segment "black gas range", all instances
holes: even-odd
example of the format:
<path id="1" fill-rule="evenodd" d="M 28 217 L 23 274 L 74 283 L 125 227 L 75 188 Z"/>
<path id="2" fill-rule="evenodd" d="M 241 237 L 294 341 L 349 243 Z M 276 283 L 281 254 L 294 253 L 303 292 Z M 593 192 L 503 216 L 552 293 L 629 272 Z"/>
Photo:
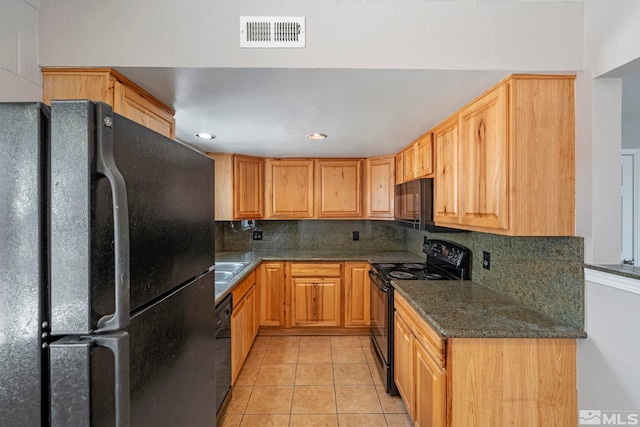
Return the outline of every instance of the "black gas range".
<path id="1" fill-rule="evenodd" d="M 423 248 L 426 258 L 424 263 L 407 262 L 389 263 L 373 263 L 369 273 L 371 284 L 370 312 L 371 318 L 371 345 L 377 360 L 377 365 L 387 392 L 392 395 L 399 395 L 393 379 L 393 365 L 394 361 L 393 348 L 394 331 L 393 319 L 394 313 L 392 280 L 466 280 L 470 278 L 470 263 L 471 255 L 469 249 L 452 242 L 442 240 L 428 239 L 425 235 Z"/>

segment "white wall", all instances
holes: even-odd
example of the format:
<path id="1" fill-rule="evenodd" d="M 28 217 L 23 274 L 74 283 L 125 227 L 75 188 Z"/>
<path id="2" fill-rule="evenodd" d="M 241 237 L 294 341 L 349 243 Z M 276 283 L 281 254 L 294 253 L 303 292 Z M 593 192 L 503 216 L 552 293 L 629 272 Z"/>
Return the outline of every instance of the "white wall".
<path id="1" fill-rule="evenodd" d="M 622 117 L 622 148 L 640 148 L 640 119 L 636 118 L 628 118 Z"/>
<path id="2" fill-rule="evenodd" d="M 39 5 L 39 0 L 4 0 L 0 17 L 0 101 L 37 101 L 42 100 L 42 78 L 38 64 L 37 49 L 37 9 Z"/>
<path id="3" fill-rule="evenodd" d="M 585 80 L 578 88 L 577 100 L 588 101 L 591 109 L 577 106 L 577 136 L 586 138 L 577 144 L 582 151 L 591 145 L 592 157 L 578 155 L 577 172 L 591 170 L 588 183 L 578 185 L 583 192 L 577 192 L 576 207 L 580 212 L 578 234 L 585 235 L 585 261 L 589 263 L 620 263 L 620 150 L 622 143 L 621 96 L 621 77 L 636 72 L 640 65 L 640 3 L 636 0 L 585 0 Z M 578 404 L 580 409 L 606 409 L 640 411 L 640 367 L 638 363 L 640 352 L 640 281 L 632 280 L 626 281 L 619 276 L 586 270 L 585 293 L 585 324 L 589 338 L 578 342 Z M 622 282 L 631 284 L 638 291 L 632 292 L 611 288 Z M 589 185 L 592 190 L 589 195 L 586 191 Z"/>
<path id="4" fill-rule="evenodd" d="M 577 71 L 583 68 L 583 4 L 579 2 L 397 1 L 291 0 L 156 0 L 112 1 L 56 0 L 42 3 L 39 14 L 40 64 L 44 66 L 77 66 L 242 67 L 459 69 L 469 70 Z M 239 15 L 306 16 L 306 49 L 239 49 Z"/>
<path id="5" fill-rule="evenodd" d="M 638 355 L 640 351 L 640 333 L 638 329 L 640 321 L 640 281 L 587 269 L 585 285 L 585 309 L 587 316 L 587 330 L 590 337 L 586 340 L 580 340 L 578 344 L 578 367 L 579 409 L 597 409 L 640 411 L 640 367 Z"/>

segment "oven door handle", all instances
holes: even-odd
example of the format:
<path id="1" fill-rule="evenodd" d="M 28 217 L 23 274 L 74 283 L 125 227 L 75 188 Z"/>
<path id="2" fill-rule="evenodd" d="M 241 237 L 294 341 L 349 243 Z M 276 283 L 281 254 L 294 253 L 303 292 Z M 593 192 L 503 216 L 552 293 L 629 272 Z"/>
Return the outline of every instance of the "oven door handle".
<path id="1" fill-rule="evenodd" d="M 383 279 L 381 278 L 379 274 L 375 273 L 373 270 L 369 270 L 369 272 L 368 273 L 372 284 L 385 293 L 389 293 L 390 287 L 385 284 L 384 283 Z"/>

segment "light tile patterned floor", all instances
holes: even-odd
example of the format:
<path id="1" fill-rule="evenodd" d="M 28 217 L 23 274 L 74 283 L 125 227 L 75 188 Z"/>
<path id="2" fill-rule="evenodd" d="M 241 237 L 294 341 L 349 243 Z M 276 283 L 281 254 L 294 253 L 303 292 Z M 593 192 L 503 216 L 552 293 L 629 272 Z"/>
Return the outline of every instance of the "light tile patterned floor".
<path id="1" fill-rule="evenodd" d="M 258 336 L 233 388 L 233 396 L 222 421 L 222 427 L 274 426 L 279 427 L 378 427 L 391 427 L 412 426 L 411 421 L 400 398 L 388 396 L 385 392 L 371 352 L 368 336 Z"/>

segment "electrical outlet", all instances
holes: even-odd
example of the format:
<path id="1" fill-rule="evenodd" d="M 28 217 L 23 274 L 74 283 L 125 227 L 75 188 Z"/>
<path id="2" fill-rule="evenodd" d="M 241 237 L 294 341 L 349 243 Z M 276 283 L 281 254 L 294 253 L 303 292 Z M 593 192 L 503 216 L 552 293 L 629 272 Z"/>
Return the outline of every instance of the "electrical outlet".
<path id="1" fill-rule="evenodd" d="M 253 240 L 262 240 L 263 235 L 261 230 L 254 230 L 253 233 Z"/>
<path id="2" fill-rule="evenodd" d="M 482 265 L 484 269 L 490 270 L 490 262 L 491 264 L 490 257 L 490 253 L 486 251 L 483 251 L 483 263 Z"/>
<path id="3" fill-rule="evenodd" d="M 358 241 L 359 239 L 359 231 L 353 231 L 352 235 L 353 241 Z"/>

